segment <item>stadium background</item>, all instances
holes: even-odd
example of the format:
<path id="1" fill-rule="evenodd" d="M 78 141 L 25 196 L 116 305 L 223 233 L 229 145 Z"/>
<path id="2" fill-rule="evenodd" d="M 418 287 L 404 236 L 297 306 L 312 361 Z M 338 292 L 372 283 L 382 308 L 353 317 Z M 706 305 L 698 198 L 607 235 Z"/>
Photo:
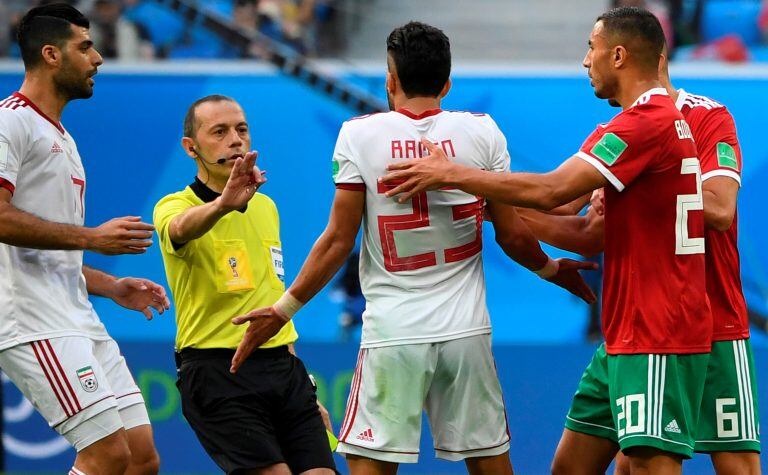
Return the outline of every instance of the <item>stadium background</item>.
<path id="1" fill-rule="evenodd" d="M 106 65 L 100 70 L 94 98 L 69 105 L 62 121 L 77 141 L 87 173 L 86 223 L 93 226 L 118 215 L 139 215 L 150 221 L 154 204 L 164 195 L 182 188 L 192 180 L 195 165 L 180 149 L 181 121 L 189 103 L 212 92 L 230 95 L 242 103 L 250 122 L 254 148 L 260 152 L 259 165 L 268 172 L 269 183 L 261 190 L 275 200 L 280 211 L 287 281 L 295 277 L 314 240 L 324 228 L 333 194 L 330 159 L 340 123 L 356 114 L 351 108 L 263 62 L 219 61 L 214 63 L 189 61 Z M 539 474 L 547 471 L 573 391 L 595 347 L 585 339 L 589 308 L 508 260 L 493 242 L 493 229 L 486 226 L 484 255 L 495 350 L 512 432 L 511 458 L 518 474 Z M 507 136 L 513 170 L 547 171 L 572 154 L 598 122 L 607 122 L 616 111 L 594 97 L 577 55 L 567 60 L 545 65 L 515 65 L 501 60 L 479 66 L 455 60 L 453 89 L 443 104 L 446 109 L 490 112 Z M 694 93 L 708 95 L 728 105 L 736 120 L 746 163 L 739 205 L 740 246 L 744 283 L 750 309 L 756 315 L 768 315 L 768 257 L 762 182 L 768 179 L 768 151 L 764 146 L 764 116 L 768 100 L 768 67 L 760 64 L 729 66 L 714 64 L 676 63 L 671 70 L 674 84 Z M 173 311 L 150 322 L 107 301 L 95 299 L 96 309 L 120 345 L 147 399 L 162 460 L 162 473 L 216 473 L 216 467 L 209 461 L 181 416 L 172 358 L 174 327 Z M 342 309 L 332 289 L 326 289 L 302 311 L 296 321 L 301 337 L 296 349 L 318 379 L 320 399 L 327 405 L 338 430 L 357 352 L 356 342 L 339 342 L 338 315 Z M 12 472 L 53 472 L 69 467 L 73 454 L 6 380 L 4 385 L 6 469 Z M 320 69 L 344 83 L 383 99 L 384 53 L 380 51 L 365 62 L 350 66 L 331 61 L 318 63 Z M 166 283 L 159 250 L 155 246 L 143 256 L 109 257 L 87 254 L 85 262 L 116 275 L 140 276 Z M 759 404 L 768 411 L 768 341 L 764 328 L 752 327 L 760 391 Z M 426 424 L 420 464 L 402 467 L 401 473 L 464 473 L 463 465 L 435 461 Z M 23 78 L 20 65 L 12 60 L 0 64 L 0 90 L 3 94 L 15 91 Z M 699 457 L 685 468 L 685 474 L 711 473 L 707 460 Z"/>

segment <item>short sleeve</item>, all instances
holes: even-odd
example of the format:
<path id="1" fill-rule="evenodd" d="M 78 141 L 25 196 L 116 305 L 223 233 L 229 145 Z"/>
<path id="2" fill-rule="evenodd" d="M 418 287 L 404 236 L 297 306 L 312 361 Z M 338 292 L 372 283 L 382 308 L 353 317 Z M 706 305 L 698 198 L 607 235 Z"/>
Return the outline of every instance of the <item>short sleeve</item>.
<path id="1" fill-rule="evenodd" d="M 693 131 L 701 166 L 703 181 L 716 176 L 726 176 L 732 178 L 741 185 L 742 156 L 737 136 L 735 124 L 732 115 L 724 108 L 718 108 L 708 112 L 701 120 Z"/>
<path id="2" fill-rule="evenodd" d="M 0 114 L 0 187 L 5 188 L 13 194 L 15 192 L 17 177 L 20 169 L 26 141 L 26 132 L 21 125 L 13 117 L 8 114 Z"/>
<path id="3" fill-rule="evenodd" d="M 491 139 L 491 159 L 487 169 L 496 172 L 506 172 L 510 171 L 510 155 L 507 148 L 507 142 L 506 138 L 497 125 L 492 119 L 490 119 L 492 136 Z"/>
<path id="4" fill-rule="evenodd" d="M 355 161 L 356 159 L 350 144 L 348 128 L 345 124 L 340 131 L 333 154 L 333 178 L 337 188 L 361 191 L 365 191 L 365 186 L 363 178 Z"/>
<path id="5" fill-rule="evenodd" d="M 163 253 L 173 255 L 182 256 L 190 246 L 188 242 L 185 246 L 176 247 L 169 237 L 170 228 L 170 224 L 174 218 L 195 205 L 177 194 L 173 194 L 165 197 L 156 204 L 153 215 L 154 224 L 159 237 L 160 246 Z"/>
<path id="6" fill-rule="evenodd" d="M 605 126 L 600 126 L 584 143 L 576 156 L 594 166 L 611 184 L 619 192 L 634 181 L 640 174 L 652 165 L 654 158 L 654 152 L 657 148 L 660 138 L 659 130 L 653 123 L 649 124 L 650 118 L 645 114 L 638 113 L 635 108 L 622 113 Z"/>

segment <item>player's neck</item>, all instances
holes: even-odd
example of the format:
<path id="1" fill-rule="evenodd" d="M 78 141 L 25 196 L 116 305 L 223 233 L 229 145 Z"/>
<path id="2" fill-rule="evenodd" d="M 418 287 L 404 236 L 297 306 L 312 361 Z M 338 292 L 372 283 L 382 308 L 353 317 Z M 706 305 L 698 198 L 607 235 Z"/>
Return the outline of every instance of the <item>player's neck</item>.
<path id="1" fill-rule="evenodd" d="M 401 101 L 395 104 L 397 110 L 405 109 L 416 115 L 418 115 L 429 110 L 440 109 L 440 99 L 435 97 L 413 97 L 411 98 L 405 98 Z"/>
<path id="2" fill-rule="evenodd" d="M 661 88 L 662 86 L 657 77 L 652 79 L 641 79 L 633 80 L 620 91 L 616 98 L 617 102 L 621 105 L 623 110 L 630 108 L 641 95 L 653 88 Z"/>
<path id="3" fill-rule="evenodd" d="M 53 86 L 52 81 L 48 78 L 43 78 L 27 73 L 19 92 L 26 97 L 49 118 L 56 122 L 60 122 L 63 109 L 68 102 Z"/>

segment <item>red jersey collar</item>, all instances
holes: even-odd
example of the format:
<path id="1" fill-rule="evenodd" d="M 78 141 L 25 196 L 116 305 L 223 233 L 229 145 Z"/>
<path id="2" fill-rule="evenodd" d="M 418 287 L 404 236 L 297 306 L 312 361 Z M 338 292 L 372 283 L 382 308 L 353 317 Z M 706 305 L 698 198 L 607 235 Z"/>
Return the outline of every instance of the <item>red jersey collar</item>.
<path id="1" fill-rule="evenodd" d="M 663 95 L 667 96 L 669 95 L 665 88 L 661 87 L 656 87 L 658 88 L 653 88 L 640 95 L 636 100 L 630 107 L 630 108 L 634 107 L 639 104 L 647 102 L 651 96 L 656 95 Z"/>
<path id="2" fill-rule="evenodd" d="M 43 112 L 28 98 L 18 91 L 13 93 L 13 96 L 18 98 L 22 100 L 26 103 L 36 112 L 42 117 L 48 121 L 58 129 L 62 134 L 66 133 L 61 123 L 55 121 L 48 116 Z"/>
<path id="3" fill-rule="evenodd" d="M 427 110 L 419 114 L 415 114 L 409 110 L 404 108 L 400 108 L 395 111 L 406 116 L 412 119 L 417 120 L 436 115 L 442 112 L 441 108 Z"/>

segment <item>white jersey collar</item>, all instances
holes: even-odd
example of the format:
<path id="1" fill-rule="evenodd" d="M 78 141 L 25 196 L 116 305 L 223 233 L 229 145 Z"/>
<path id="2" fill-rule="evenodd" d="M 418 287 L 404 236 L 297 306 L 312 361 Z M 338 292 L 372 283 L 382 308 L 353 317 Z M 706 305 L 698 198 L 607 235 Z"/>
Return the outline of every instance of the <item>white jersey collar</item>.
<path id="1" fill-rule="evenodd" d="M 682 110 L 683 105 L 685 104 L 685 100 L 687 99 L 688 95 L 686 91 L 682 89 L 678 89 L 678 94 L 679 94 L 675 104 L 678 110 Z"/>
<path id="2" fill-rule="evenodd" d="M 665 88 L 661 87 L 656 87 L 658 88 L 653 88 L 640 95 L 634 103 L 629 107 L 631 108 L 636 106 L 636 105 L 645 103 L 649 100 L 651 96 L 656 95 L 663 95 L 667 96 L 669 95 Z"/>

